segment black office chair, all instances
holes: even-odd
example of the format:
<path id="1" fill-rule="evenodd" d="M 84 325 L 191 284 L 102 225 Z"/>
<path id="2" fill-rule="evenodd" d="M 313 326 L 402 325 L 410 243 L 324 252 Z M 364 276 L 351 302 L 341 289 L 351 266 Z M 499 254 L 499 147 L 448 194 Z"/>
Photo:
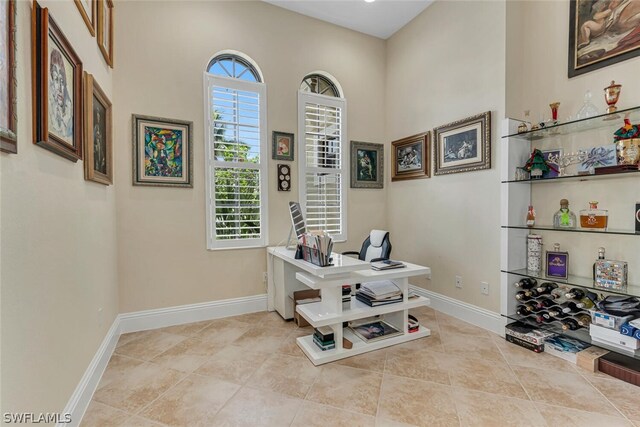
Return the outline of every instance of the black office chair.
<path id="1" fill-rule="evenodd" d="M 343 252 L 342 255 L 357 255 L 359 260 L 373 262 L 389 259 L 392 248 L 389 237 L 389 232 L 382 230 L 372 230 L 369 235 L 363 243 L 360 252 L 352 251 Z"/>

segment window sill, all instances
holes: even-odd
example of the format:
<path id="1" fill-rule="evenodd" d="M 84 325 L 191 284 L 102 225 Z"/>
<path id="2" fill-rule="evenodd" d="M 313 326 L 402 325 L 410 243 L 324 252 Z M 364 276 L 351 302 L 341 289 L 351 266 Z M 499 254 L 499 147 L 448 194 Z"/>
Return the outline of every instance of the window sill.
<path id="1" fill-rule="evenodd" d="M 246 246 L 228 247 L 208 248 L 207 247 L 207 251 L 215 252 L 218 251 L 234 250 L 253 249 L 264 249 L 268 247 L 265 245 L 254 245 L 252 246 Z"/>

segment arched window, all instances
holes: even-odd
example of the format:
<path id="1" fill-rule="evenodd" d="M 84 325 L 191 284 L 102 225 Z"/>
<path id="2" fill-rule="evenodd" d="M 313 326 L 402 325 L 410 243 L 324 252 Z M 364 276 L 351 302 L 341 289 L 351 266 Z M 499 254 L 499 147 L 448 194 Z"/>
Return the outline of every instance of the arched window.
<path id="1" fill-rule="evenodd" d="M 225 51 L 214 56 L 207 66 L 205 73 L 206 120 L 205 124 L 206 144 L 207 232 L 207 248 L 212 249 L 265 246 L 267 241 L 267 161 L 266 88 L 257 64 L 246 56 L 240 53 Z"/>
<path id="2" fill-rule="evenodd" d="M 348 174 L 347 140 L 346 133 L 346 100 L 340 96 L 340 86 L 336 80 L 326 73 L 315 72 L 303 77 L 298 94 L 298 119 L 299 151 L 300 201 L 305 213 L 307 226 L 311 230 L 323 230 L 331 234 L 335 241 L 345 241 L 347 237 L 346 222 L 346 194 Z"/>

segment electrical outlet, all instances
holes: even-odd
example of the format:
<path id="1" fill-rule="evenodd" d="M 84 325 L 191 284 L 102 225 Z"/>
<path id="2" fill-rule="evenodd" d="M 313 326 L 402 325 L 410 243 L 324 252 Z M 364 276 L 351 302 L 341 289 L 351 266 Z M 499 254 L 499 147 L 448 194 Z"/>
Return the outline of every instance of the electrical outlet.
<path id="1" fill-rule="evenodd" d="M 480 289 L 481 293 L 485 295 L 489 295 L 489 283 L 487 282 L 480 282 Z"/>
<path id="2" fill-rule="evenodd" d="M 263 283 L 266 283 L 268 279 L 268 277 L 267 272 L 263 272 Z"/>
<path id="3" fill-rule="evenodd" d="M 463 287 L 462 278 L 461 276 L 455 276 L 455 287 L 461 289 Z"/>

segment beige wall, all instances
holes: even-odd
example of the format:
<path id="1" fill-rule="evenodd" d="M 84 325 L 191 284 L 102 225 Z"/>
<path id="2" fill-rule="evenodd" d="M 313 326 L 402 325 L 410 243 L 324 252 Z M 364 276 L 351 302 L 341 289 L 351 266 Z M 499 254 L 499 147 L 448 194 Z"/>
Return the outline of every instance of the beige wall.
<path id="1" fill-rule="evenodd" d="M 21 1 L 17 3 L 17 19 L 18 133 L 19 143 L 17 155 L 0 154 L 1 198 L 1 304 L 2 380 L 1 411 L 27 411 L 31 412 L 62 411 L 118 312 L 115 223 L 115 188 L 84 181 L 83 162 L 74 163 L 32 144 L 31 109 L 31 2 Z M 67 37 L 83 62 L 85 70 L 93 74 L 107 95 L 111 95 L 111 71 L 104 63 L 95 39 L 89 32 L 73 2 L 42 1 Z"/>
<path id="2" fill-rule="evenodd" d="M 628 108 L 640 105 L 640 57 L 625 61 L 569 79 L 567 74 L 569 11 L 569 2 L 552 2 L 522 1 L 507 3 L 507 58 L 506 105 L 507 117 L 524 118 L 523 110 L 530 110 L 533 120 L 550 117 L 549 102 L 560 101 L 559 118 L 563 120 L 574 115 L 582 105 L 585 91 L 590 89 L 593 96 L 592 101 L 603 113 L 606 107 L 602 90 L 613 80 L 623 85 L 618 108 Z M 579 210 L 587 208 L 590 200 L 600 201 L 600 207 L 610 211 L 610 228 L 633 229 L 633 210 L 635 203 L 640 202 L 637 177 L 620 179 L 533 186 L 533 201 L 539 224 L 551 224 L 553 213 L 559 209 L 559 199 L 569 198 L 571 208 L 578 216 Z M 605 246 L 607 259 L 620 259 L 629 262 L 629 281 L 634 284 L 640 282 L 640 243 L 635 237 L 605 236 L 593 236 L 580 233 L 557 233 L 541 233 L 548 249 L 557 241 L 563 250 L 570 251 L 570 273 L 589 277 L 598 247 Z M 611 124 L 612 128 L 601 131 L 575 134 L 545 142 L 536 148 L 553 148 L 561 146 L 570 151 L 612 143 L 612 130 L 622 124 L 621 120 Z"/>
<path id="3" fill-rule="evenodd" d="M 395 257 L 430 266 L 432 270 L 432 281 L 414 282 L 433 291 L 494 311 L 499 311 L 499 213 L 500 190 L 498 165 L 500 128 L 500 120 L 504 116 L 505 32 L 505 4 L 501 2 L 456 2 L 435 3 L 387 41 L 387 77 L 386 92 L 387 140 L 391 141 L 429 130 L 441 125 L 490 110 L 492 114 L 492 169 L 481 171 L 433 177 L 428 179 L 389 183 L 387 210 Z M 480 295 L 480 281 L 490 282 L 490 295 Z M 463 277 L 463 289 L 455 289 L 454 282 L 456 274 Z"/>
<path id="4" fill-rule="evenodd" d="M 275 130 L 297 133 L 297 90 L 304 75 L 315 70 L 323 70 L 335 76 L 344 90 L 348 108 L 348 139 L 384 143 L 385 42 L 381 40 L 315 20 L 260 2 L 118 2 L 114 88 L 119 106 L 115 114 L 115 129 L 118 236 L 118 256 L 121 311 L 126 312 L 260 294 L 266 292 L 261 275 L 266 269 L 265 249 L 206 251 L 203 104 L 203 72 L 210 58 L 219 50 L 232 49 L 248 54 L 262 69 L 268 90 L 268 136 Z M 194 189 L 177 189 L 131 186 L 131 113 L 190 120 L 194 122 Z M 348 243 L 340 246 L 357 249 L 371 228 L 384 227 L 386 223 L 384 204 L 386 190 L 350 190 L 348 196 Z M 298 200 L 297 149 L 296 162 L 292 164 L 294 185 L 291 193 L 276 191 L 275 162 L 269 158 L 269 242 L 275 244 L 286 238 L 289 231 L 288 200 Z"/>

